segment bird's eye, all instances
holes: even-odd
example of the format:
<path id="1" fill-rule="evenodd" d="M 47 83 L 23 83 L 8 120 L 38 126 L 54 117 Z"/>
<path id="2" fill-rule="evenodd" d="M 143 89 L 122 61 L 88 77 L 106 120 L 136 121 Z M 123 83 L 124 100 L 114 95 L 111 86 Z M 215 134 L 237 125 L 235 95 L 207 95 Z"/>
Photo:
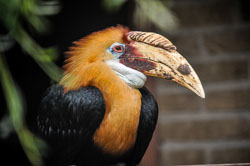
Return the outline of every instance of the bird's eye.
<path id="1" fill-rule="evenodd" d="M 113 47 L 113 50 L 118 53 L 119 53 L 123 52 L 123 47 L 121 45 L 117 45 Z"/>
<path id="2" fill-rule="evenodd" d="M 114 57 L 118 58 L 124 53 L 125 49 L 125 44 L 119 43 L 115 42 L 117 43 L 113 43 L 107 50 L 109 52 L 112 54 L 113 54 Z"/>

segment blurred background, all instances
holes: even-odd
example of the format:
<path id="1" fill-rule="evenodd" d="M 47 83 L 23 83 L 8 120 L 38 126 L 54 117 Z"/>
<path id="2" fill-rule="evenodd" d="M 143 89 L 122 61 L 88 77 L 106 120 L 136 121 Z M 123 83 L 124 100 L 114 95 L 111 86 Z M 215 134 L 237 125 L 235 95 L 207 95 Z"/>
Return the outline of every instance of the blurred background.
<path id="1" fill-rule="evenodd" d="M 149 149 L 140 166 L 158 166 L 219 163 L 237 163 L 250 162 L 250 4 L 248 0 L 208 0 L 204 1 L 196 0 L 93 0 L 89 1 L 45 0 L 0 0 L 0 76 L 1 80 L 0 99 L 0 138 L 1 162 L 10 165 L 18 164 L 23 165 L 31 165 L 28 158 L 34 163 L 39 163 L 40 151 L 35 147 L 44 145 L 31 132 L 35 122 L 35 115 L 44 92 L 51 84 L 55 83 L 60 79 L 62 72 L 60 68 L 65 60 L 64 52 L 71 46 L 73 42 L 95 31 L 119 24 L 127 26 L 132 30 L 151 31 L 164 35 L 176 45 L 178 50 L 191 64 L 199 76 L 206 93 L 206 99 L 204 100 L 180 86 L 167 80 L 155 79 L 149 79 L 148 86 L 157 99 L 160 111 L 157 129 Z"/>

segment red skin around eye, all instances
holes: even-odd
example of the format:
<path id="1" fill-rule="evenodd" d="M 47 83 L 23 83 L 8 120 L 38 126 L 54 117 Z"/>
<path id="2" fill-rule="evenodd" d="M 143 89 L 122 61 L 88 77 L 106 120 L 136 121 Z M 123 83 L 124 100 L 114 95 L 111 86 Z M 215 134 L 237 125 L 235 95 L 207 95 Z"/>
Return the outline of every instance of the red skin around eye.
<path id="1" fill-rule="evenodd" d="M 125 50 L 124 54 L 119 57 L 120 61 L 120 63 L 124 64 L 126 66 L 139 71 L 144 73 L 155 68 L 156 64 L 153 62 L 143 58 L 143 56 L 132 46 L 131 45 L 127 45 L 125 48 Z"/>

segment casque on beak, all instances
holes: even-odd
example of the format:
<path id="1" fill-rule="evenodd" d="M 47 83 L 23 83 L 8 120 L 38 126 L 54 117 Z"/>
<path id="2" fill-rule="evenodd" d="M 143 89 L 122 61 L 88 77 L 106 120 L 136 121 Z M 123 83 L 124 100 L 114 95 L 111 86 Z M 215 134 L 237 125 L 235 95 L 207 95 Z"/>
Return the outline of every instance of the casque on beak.
<path id="1" fill-rule="evenodd" d="M 139 71 L 145 74 L 145 75 L 163 78 L 174 81 L 183 86 L 188 88 L 202 98 L 205 98 L 205 94 L 201 83 L 196 73 L 186 59 L 182 56 L 176 51 L 176 47 L 167 39 L 161 35 L 149 32 L 132 31 L 126 34 L 127 43 L 124 54 L 119 58 L 121 63 L 129 67 Z"/>

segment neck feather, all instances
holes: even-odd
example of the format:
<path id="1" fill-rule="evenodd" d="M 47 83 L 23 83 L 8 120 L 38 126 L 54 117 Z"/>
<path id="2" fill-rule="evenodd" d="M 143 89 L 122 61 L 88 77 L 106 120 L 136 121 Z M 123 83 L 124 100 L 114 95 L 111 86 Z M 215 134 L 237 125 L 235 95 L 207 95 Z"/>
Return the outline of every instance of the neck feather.
<path id="1" fill-rule="evenodd" d="M 106 152 L 117 155 L 120 155 L 128 151 L 135 143 L 136 139 L 140 113 L 141 105 L 141 96 L 140 92 L 136 89 L 130 87 L 120 78 L 111 70 L 109 76 L 110 77 L 103 79 L 107 81 L 97 82 L 93 82 L 93 85 L 100 89 L 104 97 L 106 105 L 106 112 L 103 120 L 100 126 L 97 130 L 94 135 L 94 141 L 96 145 L 97 145 Z"/>

